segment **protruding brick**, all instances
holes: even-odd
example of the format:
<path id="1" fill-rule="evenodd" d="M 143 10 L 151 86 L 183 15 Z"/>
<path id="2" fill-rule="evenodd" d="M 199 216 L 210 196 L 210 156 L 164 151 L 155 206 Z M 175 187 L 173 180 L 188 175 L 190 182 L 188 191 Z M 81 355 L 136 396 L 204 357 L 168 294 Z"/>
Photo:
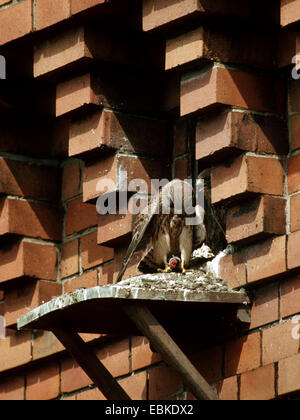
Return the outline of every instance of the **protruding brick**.
<path id="1" fill-rule="evenodd" d="M 298 353 L 299 347 L 299 340 L 295 340 L 292 334 L 292 330 L 296 326 L 290 321 L 270 328 L 263 331 L 262 342 L 262 356 L 263 364 L 267 364 L 275 362 Z"/>
<path id="2" fill-rule="evenodd" d="M 33 26 L 32 5 L 32 0 L 23 0 L 23 1 L 12 5 L 5 9 L 1 10 L 0 19 L 0 45 L 4 44 L 28 34 L 32 31 Z"/>
<path id="3" fill-rule="evenodd" d="M 66 225 L 66 235 L 68 236 L 76 232 L 80 232 L 84 230 L 97 225 L 97 213 L 95 205 L 83 203 L 82 198 L 78 198 L 69 202 L 67 206 Z"/>
<path id="4" fill-rule="evenodd" d="M 243 156 L 224 164 L 216 167 L 211 171 L 212 203 L 216 203 L 224 200 L 233 199 L 249 195 L 249 193 L 258 193 L 276 195 L 283 195 L 283 184 L 284 174 L 282 162 L 274 158 L 268 158 L 249 156 Z"/>
<path id="5" fill-rule="evenodd" d="M 71 2 L 71 15 L 76 14 L 80 12 L 89 8 L 91 8 L 97 5 L 109 3 L 111 1 L 109 0 L 70 0 Z"/>
<path id="6" fill-rule="evenodd" d="M 300 389 L 300 355 L 298 354 L 279 361 L 278 366 L 278 395 L 280 396 L 294 392 L 299 391 Z"/>
<path id="7" fill-rule="evenodd" d="M 248 372 L 242 373 L 241 377 L 240 400 L 270 400 L 275 398 L 275 372 L 274 365 L 270 364 Z"/>
<path id="8" fill-rule="evenodd" d="M 228 211 L 226 221 L 226 238 L 229 243 L 242 243 L 259 238 L 263 238 L 269 234 L 285 234 L 286 230 L 286 215 L 285 211 L 286 207 L 286 200 L 278 197 L 264 196 L 233 207 Z"/>
<path id="9" fill-rule="evenodd" d="M 247 277 L 248 283 L 258 281 L 282 274 L 286 271 L 286 236 L 281 236 L 250 246 L 248 250 L 247 269 Z"/>
<path id="10" fill-rule="evenodd" d="M 296 231 L 288 235 L 287 244 L 287 268 L 290 269 L 294 269 L 300 267 L 300 251 L 299 247 L 300 235 L 300 231 Z"/>
<path id="11" fill-rule="evenodd" d="M 261 34 L 255 34 L 239 30 L 238 34 L 234 32 L 220 32 L 202 27 L 200 27 L 192 31 L 186 32 L 179 36 L 167 40 L 166 45 L 166 50 L 165 69 L 168 70 L 188 63 L 195 62 L 203 63 L 207 60 L 226 63 L 226 62 L 264 66 L 272 66 L 275 54 L 275 50 L 272 46 L 272 41 L 269 35 Z M 243 46 L 247 43 L 247 52 Z M 264 54 L 267 50 L 269 54 Z M 261 48 L 261 51 L 257 50 Z"/>
<path id="12" fill-rule="evenodd" d="M 229 341 L 226 345 L 225 352 L 225 376 L 232 376 L 236 374 L 245 372 L 259 367 L 261 354 L 260 347 L 260 333 L 255 333 L 244 337 L 237 339 Z"/>
<path id="13" fill-rule="evenodd" d="M 132 216 L 129 212 L 125 215 L 119 214 L 113 215 L 115 214 L 100 215 L 98 221 L 98 244 L 111 247 L 119 245 L 130 240 L 132 231 Z"/>
<path id="14" fill-rule="evenodd" d="M 33 360 L 39 360 L 58 353 L 65 351 L 65 347 L 61 343 L 54 335 L 51 331 L 39 331 L 34 333 L 33 337 L 32 346 L 33 344 L 32 356 Z M 59 296 L 62 293 L 58 293 Z"/>
<path id="15" fill-rule="evenodd" d="M 51 283 L 40 280 L 36 282 L 19 286 L 18 289 L 10 289 L 6 291 L 4 304 L 0 306 L 0 311 L 1 315 L 5 316 L 6 322 L 6 326 L 9 327 L 16 325 L 17 319 L 32 310 L 44 303 L 50 301 L 52 297 L 60 295 L 62 292 L 62 286 L 55 283 Z"/>
<path id="16" fill-rule="evenodd" d="M 276 15 L 266 3 L 260 10 L 260 16 L 257 16 L 257 8 L 260 3 L 246 2 L 242 4 L 238 1 L 232 1 L 229 7 L 219 0 L 218 0 L 213 3 L 202 0 L 184 0 L 179 2 L 175 2 L 171 0 L 167 0 L 163 4 L 158 0 L 143 0 L 143 29 L 146 31 L 152 30 L 158 28 L 176 24 L 181 21 L 186 22 L 187 19 L 194 20 L 204 19 L 208 17 L 234 17 L 256 19 L 269 22 L 277 22 Z"/>
<path id="17" fill-rule="evenodd" d="M 300 7 L 300 1 L 298 0 L 292 0 L 294 1 L 286 0 L 281 0 L 281 25 L 284 26 L 294 23 L 300 20 L 300 11 L 299 13 Z"/>
<path id="18" fill-rule="evenodd" d="M 257 115 L 239 112 L 228 112 L 208 119 L 206 118 L 198 122 L 196 133 L 196 159 L 201 160 L 222 160 L 227 157 L 243 151 L 284 155 L 288 150 L 288 134 L 285 126 L 282 120 L 274 117 Z"/>
<path id="19" fill-rule="evenodd" d="M 297 156 L 290 157 L 288 160 L 288 190 L 289 194 L 291 194 L 295 192 L 300 190 L 300 155 L 295 155 Z"/>
<path id="20" fill-rule="evenodd" d="M 82 268 L 85 270 L 102 264 L 113 259 L 114 257 L 114 250 L 111 248 L 100 246 L 97 243 L 97 232 L 82 237 L 81 242 L 81 250 Z"/>
<path id="21" fill-rule="evenodd" d="M 36 29 L 39 30 L 55 24 L 63 20 L 67 19 L 70 15 L 70 0 L 37 0 L 36 3 L 35 15 L 36 23 Z"/>
<path id="22" fill-rule="evenodd" d="M 56 280 L 56 274 L 57 252 L 55 247 L 46 245 L 42 245 L 34 243 L 24 242 L 20 243 L 0 250 L 0 257 L 1 261 L 0 272 L 0 282 L 3 283 L 25 276 L 30 277 L 47 280 Z"/>
<path id="23" fill-rule="evenodd" d="M 0 171 L 1 175 L 0 182 L 0 193 L 4 194 L 15 195 L 20 197 L 33 198 L 41 200 L 55 201 L 58 197 L 58 172 L 56 168 L 29 163 L 26 162 L 0 158 Z"/>
<path id="24" fill-rule="evenodd" d="M 99 105 L 99 101 L 98 97 L 95 92 L 95 90 L 91 76 L 89 73 L 70 80 L 68 80 L 57 85 L 56 94 L 56 117 L 61 116 L 69 113 L 73 111 L 77 111 L 89 107 L 95 107 Z"/>
<path id="25" fill-rule="evenodd" d="M 95 158 L 96 155 L 102 155 L 110 149 L 118 149 L 125 152 L 133 152 L 143 154 L 149 156 L 160 156 L 167 155 L 169 146 L 168 129 L 167 123 L 162 121 L 126 115 L 127 114 L 108 112 L 104 111 L 97 111 L 73 122 L 70 127 L 69 150 L 69 155 L 87 159 L 90 157 Z M 159 142 L 160 148 L 153 147 L 153 144 Z"/>
<path id="26" fill-rule="evenodd" d="M 290 197 L 290 231 L 293 232 L 300 230 L 300 217 L 299 210 L 300 198 L 300 194 L 297 194 Z"/>
<path id="27" fill-rule="evenodd" d="M 233 70 L 226 68 L 214 66 L 210 71 L 203 74 L 203 72 L 191 73 L 184 76 L 181 81 L 181 116 L 201 112 L 214 110 L 224 106 L 234 106 L 247 109 L 265 112 L 283 113 L 284 107 L 284 90 L 283 86 L 279 80 L 273 77 L 267 77 L 255 74 Z"/>
<path id="28" fill-rule="evenodd" d="M 282 319 L 288 316 L 296 314 L 300 312 L 300 277 L 294 277 L 284 281 L 281 286 L 281 294 L 280 315 Z"/>
<path id="29" fill-rule="evenodd" d="M 115 156 L 109 157 L 89 166 L 86 165 L 83 170 L 83 201 L 87 202 L 96 198 L 102 194 L 108 192 L 122 191 L 137 192 L 136 182 L 130 183 L 134 180 L 141 179 L 145 181 L 145 186 L 150 194 L 151 190 L 151 180 L 156 179 L 160 179 L 168 177 L 168 166 L 157 160 L 153 160 L 145 158 L 140 158 L 133 156 Z"/>
<path id="30" fill-rule="evenodd" d="M 62 249 L 60 269 L 60 275 L 62 279 L 78 273 L 79 269 L 79 243 L 78 239 L 71 241 L 62 245 Z"/>
<path id="31" fill-rule="evenodd" d="M 37 238 L 57 240 L 61 239 L 62 221 L 62 214 L 58 209 L 50 207 L 49 205 L 24 201 L 25 200 L 10 199 L 8 198 L 4 200 L 0 200 L 0 235 L 12 234 L 15 235 L 22 235 Z"/>

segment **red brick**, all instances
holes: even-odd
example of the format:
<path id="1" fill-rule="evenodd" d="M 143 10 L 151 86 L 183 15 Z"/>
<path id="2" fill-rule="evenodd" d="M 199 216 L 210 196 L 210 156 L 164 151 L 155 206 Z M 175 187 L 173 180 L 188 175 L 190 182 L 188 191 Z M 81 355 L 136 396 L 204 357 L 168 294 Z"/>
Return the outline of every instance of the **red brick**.
<path id="1" fill-rule="evenodd" d="M 270 234 L 276 234 L 278 235 L 286 233 L 286 215 L 285 211 L 286 207 L 286 200 L 280 198 L 265 196 L 247 202 L 230 208 L 226 217 L 226 238 L 229 243 L 244 243 L 250 240 L 261 238 Z"/>
<path id="2" fill-rule="evenodd" d="M 174 38 L 168 39 L 166 43 L 165 68 L 167 70 L 192 62 L 198 61 L 200 63 L 205 60 L 210 60 L 224 63 L 228 62 L 233 63 L 246 64 L 262 66 L 272 66 L 272 62 L 275 52 L 272 46 L 270 37 L 262 34 L 254 34 L 247 31 L 239 31 L 239 36 L 233 32 L 220 33 L 211 29 L 208 30 L 202 26 L 192 31 L 187 32 Z M 245 43 L 248 47 L 246 52 L 244 47 Z M 267 50 L 269 54 L 264 54 Z"/>
<path id="3" fill-rule="evenodd" d="M 261 280 L 281 274 L 286 271 L 286 236 L 281 236 L 258 244 L 252 245 L 248 250 L 248 260 L 247 265 L 248 283 L 250 283 Z"/>
<path id="4" fill-rule="evenodd" d="M 70 0 L 36 0 L 36 29 L 39 30 L 55 24 L 63 20 L 67 19 L 70 15 Z"/>
<path id="5" fill-rule="evenodd" d="M 243 286 L 247 283 L 246 274 L 246 254 L 244 250 L 237 251 L 238 252 L 224 256 L 220 261 L 220 276 L 223 280 L 227 281 L 229 287 L 233 288 L 237 288 Z"/>
<path id="6" fill-rule="evenodd" d="M 174 394 L 180 390 L 181 379 L 176 372 L 172 369 L 168 367 L 162 366 L 157 367 L 153 368 L 149 371 L 149 380 L 148 384 L 149 388 L 149 400 L 165 399 L 173 394 Z"/>
<path id="7" fill-rule="evenodd" d="M 271 365 L 261 367 L 252 371 L 242 374 L 241 377 L 240 400 L 270 400 L 275 398 L 275 375 L 274 364 L 269 364 Z"/>
<path id="8" fill-rule="evenodd" d="M 99 359 L 110 372 L 114 377 L 119 377 L 128 374 L 130 370 L 129 361 L 129 342 L 128 338 L 123 340 L 106 345 L 97 351 L 97 356 Z"/>
<path id="9" fill-rule="evenodd" d="M 94 270 L 76 278 L 72 280 L 68 281 L 64 283 L 64 292 L 67 293 L 73 292 L 78 289 L 81 288 L 89 288 L 94 287 L 98 285 L 98 274 L 97 270 Z"/>
<path id="10" fill-rule="evenodd" d="M 295 340 L 292 335 L 292 331 L 295 325 L 290 321 L 270 328 L 263 331 L 262 342 L 263 346 L 262 355 L 263 365 L 275 362 L 298 353 L 299 345 L 299 340 Z"/>
<path id="11" fill-rule="evenodd" d="M 292 0 L 294 1 L 286 0 L 281 0 L 281 24 L 282 26 L 286 26 L 299 20 L 300 20 L 300 12 L 299 14 L 300 6 L 300 1 L 298 0 Z"/>
<path id="12" fill-rule="evenodd" d="M 173 127 L 173 157 L 179 156 L 184 154 L 188 152 L 188 142 L 190 135 L 191 128 L 189 123 L 190 122 L 185 119 L 181 118 L 174 122 Z"/>
<path id="13" fill-rule="evenodd" d="M 6 326 L 9 327 L 17 324 L 17 319 L 44 303 L 50 301 L 52 297 L 60 295 L 62 292 L 62 286 L 58 284 L 41 281 L 37 281 L 37 282 L 19 286 L 18 289 L 10 289 L 6 291 L 5 298 L 5 302 L 1 306 L 0 313 L 5 316 L 6 322 Z"/>
<path id="14" fill-rule="evenodd" d="M 295 277 L 284 281 L 281 286 L 280 315 L 282 319 L 288 316 L 296 314 L 300 312 L 300 277 Z"/>
<path id="15" fill-rule="evenodd" d="M 225 18 L 226 17 L 233 16 L 242 18 L 261 19 L 275 22 L 275 14 L 270 11 L 268 7 L 260 9 L 260 17 L 257 16 L 257 9 L 252 2 L 247 2 L 242 4 L 238 1 L 233 1 L 229 8 L 221 1 L 217 1 L 213 3 L 207 3 L 206 1 L 186 0 L 179 2 L 175 2 L 171 0 L 167 0 L 163 4 L 158 0 L 143 0 L 143 30 L 148 31 L 161 27 L 165 25 L 176 24 L 181 20 L 192 19 L 196 19 L 198 20 L 205 17 L 217 16 Z"/>
<path id="16" fill-rule="evenodd" d="M 62 200 L 64 201 L 71 198 L 75 197 L 80 194 L 80 165 L 78 162 L 74 162 L 70 164 L 63 167 L 62 193 Z"/>
<path id="17" fill-rule="evenodd" d="M 68 393 L 92 385 L 92 381 L 86 374 L 80 366 L 72 359 L 66 359 L 61 362 L 61 393 Z"/>
<path id="18" fill-rule="evenodd" d="M 278 283 L 273 284 L 273 283 L 253 291 L 253 304 L 251 308 L 251 319 L 250 330 L 261 326 L 267 324 L 277 321 L 279 318 L 279 312 L 278 307 L 279 303 L 278 292 Z"/>
<path id="19" fill-rule="evenodd" d="M 56 280 L 56 274 L 57 252 L 55 247 L 46 245 L 42 245 L 26 242 L 22 242 L 7 248 L 0 250 L 0 255 L 1 261 L 0 272 L 1 284 L 17 278 L 26 276 L 46 280 Z"/>
<path id="20" fill-rule="evenodd" d="M 85 270 L 104 263 L 113 259 L 114 257 L 114 250 L 111 248 L 100 246 L 97 243 L 97 232 L 82 237 L 81 242 L 81 250 L 82 268 Z"/>
<path id="21" fill-rule="evenodd" d="M 0 235 L 10 234 L 17 235 L 23 235 L 31 237 L 53 240 L 60 240 L 61 236 L 62 222 L 62 215 L 60 211 L 44 204 L 28 202 L 22 200 L 10 199 L 8 198 L 4 200 L 0 200 Z"/>
<path id="22" fill-rule="evenodd" d="M 291 141 L 291 145 L 292 151 L 296 150 L 300 148 L 300 114 L 297 114 L 290 117 L 290 123 Z"/>
<path id="23" fill-rule="evenodd" d="M 279 396 L 294 392 L 300 390 L 300 355 L 298 354 L 293 356 L 279 361 L 278 366 L 278 394 Z"/>
<path id="24" fill-rule="evenodd" d="M 145 337 L 132 337 L 131 350 L 131 354 L 132 370 L 135 371 L 149 366 L 158 363 L 162 361 L 160 354 L 156 353 L 151 350 L 149 340 Z"/>
<path id="25" fill-rule="evenodd" d="M 68 277 L 69 277 L 79 272 L 79 243 L 78 239 L 72 241 L 62 245 L 61 263 L 60 268 L 60 275 L 62 279 Z"/>
<path id="26" fill-rule="evenodd" d="M 97 106 L 99 103 L 98 98 L 94 91 L 93 82 L 90 73 L 80 76 L 57 85 L 56 92 L 56 117 L 61 116 L 69 113 L 76 110 L 83 109 L 89 106 Z"/>
<path id="27" fill-rule="evenodd" d="M 78 393 L 75 397 L 76 400 L 79 401 L 89 401 L 102 400 L 100 401 L 106 400 L 106 399 L 102 392 L 97 388 L 93 388 L 83 392 Z"/>
<path id="28" fill-rule="evenodd" d="M 300 217 L 299 212 L 300 198 L 300 194 L 293 195 L 295 196 L 290 197 L 290 231 L 293 232 L 300 230 Z"/>
<path id="29" fill-rule="evenodd" d="M 82 198 L 78 198 L 69 202 L 67 206 L 66 225 L 66 236 L 70 235 L 76 232 L 80 232 L 86 229 L 97 225 L 97 214 L 95 205 L 91 204 L 87 204 L 82 202 Z"/>
<path id="30" fill-rule="evenodd" d="M 299 267 L 300 265 L 299 260 L 300 262 L 300 251 L 299 247 L 300 239 L 300 231 L 299 231 L 289 234 L 288 236 L 287 245 L 287 268 L 289 269 L 293 269 Z"/>
<path id="31" fill-rule="evenodd" d="M 226 343 L 225 354 L 225 376 L 232 376 L 236 374 L 242 373 L 256 368 L 260 366 L 260 359 L 261 355 L 260 344 L 260 333 L 255 333 L 250 335 L 237 339 L 232 340 Z"/>
<path id="32" fill-rule="evenodd" d="M 127 191 L 137 192 L 137 188 L 136 185 L 130 186 L 130 181 L 138 179 L 143 179 L 146 183 L 146 185 L 150 194 L 151 188 L 151 183 L 152 179 L 160 179 L 164 178 L 168 168 L 159 161 L 143 158 L 139 158 L 132 156 L 112 156 L 102 160 L 92 165 L 83 167 L 83 199 L 85 202 L 96 198 L 105 192 L 124 191 L 129 190 Z M 98 182 L 100 183 L 107 180 L 114 184 L 108 187 L 108 189 L 101 189 L 97 188 Z M 127 172 L 127 180 L 125 175 L 123 176 Z"/>
<path id="33" fill-rule="evenodd" d="M 31 361 L 31 332 L 13 332 L 4 339 L 0 340 L 0 350 L 1 354 L 0 363 L 0 372 L 24 365 Z"/>
<path id="34" fill-rule="evenodd" d="M 77 28 L 53 35 L 36 43 L 34 50 L 34 76 L 37 77 L 54 71 L 60 68 L 63 68 L 72 64 L 83 61 L 89 61 L 92 56 L 85 42 L 84 36 L 85 34 L 85 30 L 84 26 L 78 26 Z M 55 8 L 59 11 L 60 8 Z"/>
<path id="35" fill-rule="evenodd" d="M 211 173 L 211 189 L 212 203 L 215 203 L 232 198 L 246 196 L 250 193 L 258 193 L 276 195 L 283 195 L 283 183 L 284 173 L 282 163 L 278 160 L 274 158 L 268 158 L 249 156 L 241 156 L 232 161 L 214 168 Z"/>
<path id="36" fill-rule="evenodd" d="M 221 400 L 230 401 L 236 401 L 238 397 L 238 389 L 237 376 L 232 376 L 234 377 L 227 378 L 222 381 L 219 385 L 218 387 L 219 391 L 219 396 Z"/>
<path id="37" fill-rule="evenodd" d="M 37 360 L 45 358 L 61 352 L 65 352 L 65 347 L 61 343 L 54 335 L 51 331 L 39 331 L 34 333 L 33 340 L 32 359 Z M 59 296 L 62 293 L 58 293 Z"/>
<path id="38" fill-rule="evenodd" d="M 133 375 L 119 381 L 119 383 L 131 399 L 136 400 L 146 400 L 147 398 L 147 372 L 144 371 Z"/>
<path id="39" fill-rule="evenodd" d="M 104 265 L 99 269 L 100 273 L 100 284 L 101 286 L 110 284 L 114 283 L 114 276 L 118 275 L 115 272 L 115 265 L 113 260 L 112 262 Z"/>
<path id="40" fill-rule="evenodd" d="M 272 77 L 265 78 L 264 76 L 228 69 L 221 67 L 215 67 L 203 75 L 203 73 L 195 73 L 184 76 L 181 82 L 181 116 L 190 114 L 201 111 L 206 111 L 215 109 L 221 106 L 234 106 L 257 111 L 268 112 L 282 113 L 284 108 L 284 90 L 280 82 Z"/>
<path id="41" fill-rule="evenodd" d="M 241 151 L 247 151 L 260 153 L 279 154 L 283 154 L 287 153 L 288 145 L 287 131 L 285 126 L 281 120 L 274 117 L 255 115 L 239 112 L 228 112 L 211 118 L 199 121 L 197 125 L 196 136 L 196 159 L 203 159 L 210 160 L 223 159 L 228 156 L 233 155 Z"/>
<path id="42" fill-rule="evenodd" d="M 289 194 L 291 194 L 295 192 L 300 190 L 300 155 L 295 155 L 297 156 L 290 157 L 288 161 L 288 190 Z"/>
<path id="43" fill-rule="evenodd" d="M 58 364 L 55 363 L 33 370 L 27 374 L 26 387 L 26 400 L 50 400 L 58 397 L 60 390 L 60 383 L 59 368 Z"/>
<path id="44" fill-rule="evenodd" d="M 70 127 L 69 150 L 69 156 L 76 156 L 85 159 L 94 158 L 96 154 L 102 155 L 108 149 L 120 149 L 124 151 L 139 153 L 149 156 L 158 156 L 167 155 L 169 146 L 168 131 L 167 123 L 163 121 L 149 119 L 118 113 L 109 112 L 104 110 L 95 112 L 74 121 L 73 121 Z M 160 142 L 160 148 L 153 148 L 153 142 Z"/>
<path id="45" fill-rule="evenodd" d="M 131 239 L 132 227 L 132 216 L 129 212 L 125 215 L 117 214 L 116 215 L 112 214 L 102 215 L 99 216 L 98 229 L 98 234 L 97 238 L 98 244 L 111 247 L 117 246 L 125 242 L 127 242 Z"/>
<path id="46" fill-rule="evenodd" d="M 33 198 L 41 200 L 55 201 L 58 197 L 58 173 L 56 168 L 55 168 L 28 163 L 21 161 L 16 161 L 8 159 L 0 158 L 0 170 L 1 174 L 0 183 L 0 193 L 19 196 L 20 197 Z"/>
<path id="47" fill-rule="evenodd" d="M 1 45 L 21 37 L 28 34 L 32 31 L 33 18 L 32 17 L 32 0 L 23 0 L 23 1 L 13 5 L 5 9 L 1 10 L 0 19 L 0 41 Z"/>
<path id="48" fill-rule="evenodd" d="M 16 377 L 10 377 L 10 378 L 0 382 L 0 400 L 5 401 L 19 401 L 24 400 L 24 385 L 25 383 L 24 376 L 18 376 Z"/>

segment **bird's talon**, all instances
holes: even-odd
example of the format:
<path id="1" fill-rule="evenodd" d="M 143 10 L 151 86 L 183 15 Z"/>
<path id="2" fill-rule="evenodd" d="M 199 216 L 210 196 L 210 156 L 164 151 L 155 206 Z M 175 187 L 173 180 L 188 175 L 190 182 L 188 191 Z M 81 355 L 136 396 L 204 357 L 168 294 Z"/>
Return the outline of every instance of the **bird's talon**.
<path id="1" fill-rule="evenodd" d="M 157 272 L 162 273 L 170 273 L 172 271 L 170 267 L 165 267 L 167 268 L 163 269 L 158 268 L 157 271 Z"/>

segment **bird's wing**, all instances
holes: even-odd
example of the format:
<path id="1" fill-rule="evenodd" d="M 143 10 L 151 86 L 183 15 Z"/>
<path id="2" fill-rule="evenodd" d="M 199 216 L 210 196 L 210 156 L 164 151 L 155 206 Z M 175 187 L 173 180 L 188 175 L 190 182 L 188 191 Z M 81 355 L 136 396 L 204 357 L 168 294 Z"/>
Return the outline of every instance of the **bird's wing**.
<path id="1" fill-rule="evenodd" d="M 152 199 L 150 203 L 147 207 L 147 212 L 139 216 L 138 221 L 134 227 L 133 236 L 130 244 L 127 251 L 120 270 L 116 281 L 117 283 L 121 281 L 124 274 L 132 256 L 141 242 L 147 230 L 153 221 L 154 218 L 157 214 L 158 210 L 159 200 L 157 196 L 156 198 Z"/>

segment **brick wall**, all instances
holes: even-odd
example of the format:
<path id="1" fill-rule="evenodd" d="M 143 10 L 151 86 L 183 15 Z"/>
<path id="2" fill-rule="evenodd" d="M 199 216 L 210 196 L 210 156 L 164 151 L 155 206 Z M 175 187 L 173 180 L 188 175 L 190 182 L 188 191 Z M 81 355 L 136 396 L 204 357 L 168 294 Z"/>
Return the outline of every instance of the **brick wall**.
<path id="1" fill-rule="evenodd" d="M 109 192 L 120 195 L 124 185 L 121 170 L 126 168 L 131 179 L 143 178 L 149 186 L 151 178 L 193 177 L 206 168 L 210 172 L 211 201 L 215 211 L 225 214 L 224 228 L 227 242 L 232 245 L 232 253 L 220 260 L 220 275 L 234 288 L 245 287 L 253 298 L 250 329 L 232 333 L 225 339 L 216 337 L 213 344 L 203 343 L 196 330 L 189 356 L 201 373 L 218 391 L 221 399 L 272 399 L 299 396 L 300 388 L 299 340 L 291 334 L 295 330 L 294 315 L 299 314 L 300 266 L 300 164 L 299 149 L 300 81 L 292 78 L 292 58 L 299 52 L 300 2 L 287 0 L 252 1 L 194 0 L 5 0 L 0 2 L 0 54 L 7 59 L 7 81 L 0 81 L 0 313 L 6 319 L 7 337 L 0 340 L 0 399 L 60 399 L 85 400 L 105 399 L 50 332 L 19 332 L 16 328 L 17 318 L 60 293 L 114 282 L 130 239 L 131 217 L 98 215 L 95 203 L 101 192 L 96 190 L 98 182 L 108 177 L 115 181 Z M 193 399 L 180 380 L 143 337 L 114 337 L 83 334 L 83 339 L 94 347 L 99 357 L 133 399 Z M 125 274 L 125 279 L 136 274 L 137 259 L 133 259 Z"/>

